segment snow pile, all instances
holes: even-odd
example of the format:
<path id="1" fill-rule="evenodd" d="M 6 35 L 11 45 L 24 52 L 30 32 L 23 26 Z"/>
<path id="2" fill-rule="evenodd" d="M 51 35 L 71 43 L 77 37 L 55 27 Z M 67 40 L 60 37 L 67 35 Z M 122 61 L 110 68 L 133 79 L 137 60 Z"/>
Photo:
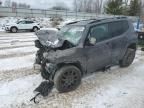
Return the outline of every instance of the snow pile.
<path id="1" fill-rule="evenodd" d="M 16 17 L 3 17 L 5 18 L 0 18 L 0 31 L 4 31 L 4 28 L 7 23 L 14 23 L 15 22 L 20 18 Z"/>

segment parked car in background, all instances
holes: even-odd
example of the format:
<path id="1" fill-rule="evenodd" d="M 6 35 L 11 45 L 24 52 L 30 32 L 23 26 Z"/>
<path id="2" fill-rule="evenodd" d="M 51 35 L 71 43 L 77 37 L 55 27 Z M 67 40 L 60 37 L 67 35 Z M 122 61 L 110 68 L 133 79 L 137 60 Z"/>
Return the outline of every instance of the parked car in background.
<path id="1" fill-rule="evenodd" d="M 17 23 L 7 23 L 5 26 L 5 30 L 7 31 L 11 31 L 9 32 L 15 33 L 19 30 L 29 30 L 35 32 L 40 29 L 40 24 L 33 22 L 35 21 L 27 20 L 21 20 L 19 21 L 15 22 Z"/>

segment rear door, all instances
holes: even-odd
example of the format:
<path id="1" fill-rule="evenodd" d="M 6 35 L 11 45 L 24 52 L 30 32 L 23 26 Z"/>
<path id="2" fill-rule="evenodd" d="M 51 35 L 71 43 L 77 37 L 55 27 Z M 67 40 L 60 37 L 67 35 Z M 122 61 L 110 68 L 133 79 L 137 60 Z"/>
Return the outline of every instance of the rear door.
<path id="1" fill-rule="evenodd" d="M 110 45 L 108 39 L 112 37 L 109 34 L 108 28 L 108 24 L 100 24 L 102 25 L 97 25 L 90 28 L 89 34 L 86 40 L 85 44 L 85 48 L 84 48 L 87 61 L 87 72 L 94 72 L 99 69 L 110 64 L 111 64 L 111 43 Z"/>
<path id="2" fill-rule="evenodd" d="M 33 27 L 33 23 L 35 22 L 31 21 L 26 21 L 26 29 L 32 29 Z"/>
<path id="3" fill-rule="evenodd" d="M 119 60 L 121 57 L 122 53 L 121 53 L 123 49 L 124 49 L 127 43 L 127 40 L 126 36 L 128 35 L 128 31 L 127 33 L 129 27 L 128 22 L 125 20 L 121 20 L 123 21 L 117 21 L 109 23 L 109 28 L 110 34 L 112 37 L 112 39 L 110 41 L 112 48 L 112 62 L 113 64 L 117 64 Z"/>
<path id="4" fill-rule="evenodd" d="M 19 29 L 23 29 L 21 30 L 26 29 L 26 21 L 21 21 L 17 24 L 18 28 Z"/>

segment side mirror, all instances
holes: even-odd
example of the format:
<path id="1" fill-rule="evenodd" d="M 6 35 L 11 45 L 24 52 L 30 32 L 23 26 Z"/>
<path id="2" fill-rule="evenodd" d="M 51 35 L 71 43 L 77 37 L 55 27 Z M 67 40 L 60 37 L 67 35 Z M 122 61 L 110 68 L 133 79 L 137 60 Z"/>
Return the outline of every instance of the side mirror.
<path id="1" fill-rule="evenodd" d="M 92 38 L 87 39 L 85 45 L 88 46 L 94 46 L 96 43 L 96 39 L 94 37 L 90 37 Z"/>
<path id="2" fill-rule="evenodd" d="M 90 45 L 94 46 L 96 43 L 96 38 L 92 37 L 90 37 L 89 41 Z"/>

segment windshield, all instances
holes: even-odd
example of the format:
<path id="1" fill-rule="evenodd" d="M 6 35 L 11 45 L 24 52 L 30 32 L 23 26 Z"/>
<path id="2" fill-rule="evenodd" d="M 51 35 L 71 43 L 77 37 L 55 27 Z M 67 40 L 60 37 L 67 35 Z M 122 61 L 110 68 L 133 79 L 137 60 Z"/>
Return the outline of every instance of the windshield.
<path id="1" fill-rule="evenodd" d="M 67 26 L 63 27 L 59 32 L 58 35 L 60 39 L 66 40 L 70 42 L 75 45 L 77 45 L 78 44 L 80 39 L 81 39 L 83 31 L 84 31 L 84 27 L 82 26 Z"/>

